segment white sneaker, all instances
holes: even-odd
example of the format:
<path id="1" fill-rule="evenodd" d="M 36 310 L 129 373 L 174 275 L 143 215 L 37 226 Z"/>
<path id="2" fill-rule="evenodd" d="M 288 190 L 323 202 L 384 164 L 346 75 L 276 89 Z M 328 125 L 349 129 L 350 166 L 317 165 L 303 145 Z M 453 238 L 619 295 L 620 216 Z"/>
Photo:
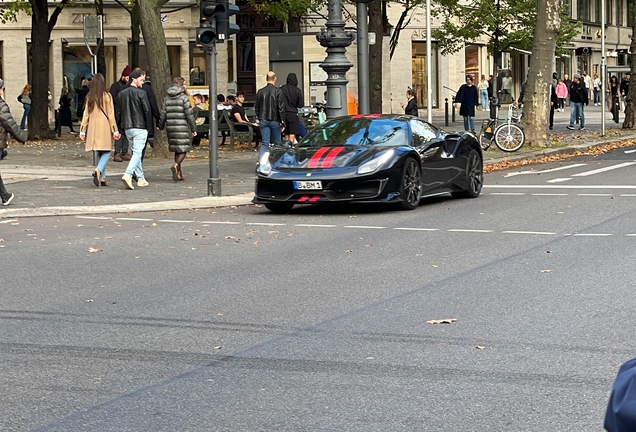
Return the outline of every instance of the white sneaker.
<path id="1" fill-rule="evenodd" d="M 129 175 L 125 174 L 121 179 L 123 183 L 126 187 L 128 189 L 134 189 L 133 182 L 132 184 L 132 179 L 131 175 Z"/>
<path id="2" fill-rule="evenodd" d="M 145 187 L 149 185 L 149 183 L 144 179 L 146 178 L 139 178 L 137 181 L 137 186 L 140 187 Z"/>
<path id="3" fill-rule="evenodd" d="M 12 192 L 10 196 L 5 202 L 3 199 L 2 204 L 3 206 L 7 206 L 11 203 L 15 196 Z"/>

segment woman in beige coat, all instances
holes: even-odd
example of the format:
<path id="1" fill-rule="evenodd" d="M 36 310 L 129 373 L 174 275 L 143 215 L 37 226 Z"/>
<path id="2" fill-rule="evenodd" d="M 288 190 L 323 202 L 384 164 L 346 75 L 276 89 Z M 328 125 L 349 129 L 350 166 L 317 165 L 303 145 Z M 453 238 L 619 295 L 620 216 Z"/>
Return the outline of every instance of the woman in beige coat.
<path id="1" fill-rule="evenodd" d="M 85 99 L 85 107 L 80 129 L 80 138 L 86 141 L 85 151 L 96 151 L 98 156 L 97 158 L 98 162 L 93 174 L 93 182 L 97 187 L 102 186 L 108 186 L 105 173 L 106 165 L 109 159 L 112 148 L 112 139 L 119 140 L 121 136 L 117 128 L 114 112 L 114 106 L 112 97 L 106 89 L 104 78 L 102 74 L 99 73 L 93 76 L 91 88 Z"/>

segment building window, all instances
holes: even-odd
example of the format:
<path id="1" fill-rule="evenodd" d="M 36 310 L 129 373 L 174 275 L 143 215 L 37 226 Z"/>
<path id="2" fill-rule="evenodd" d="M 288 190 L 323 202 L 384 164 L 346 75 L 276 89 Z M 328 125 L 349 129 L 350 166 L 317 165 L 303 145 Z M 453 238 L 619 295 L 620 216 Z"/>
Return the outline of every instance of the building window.
<path id="1" fill-rule="evenodd" d="M 3 44 L 0 40 L 0 79 L 4 79 L 3 68 L 4 63 L 3 62 Z"/>
<path id="2" fill-rule="evenodd" d="M 73 45 L 65 43 L 62 46 L 63 72 L 63 87 L 68 88 L 70 97 L 74 99 L 75 104 L 77 104 L 77 92 L 82 86 L 83 78 L 91 76 L 91 57 L 89 52 L 85 45 Z M 107 72 L 109 72 L 105 78 L 108 84 L 114 76 L 116 53 L 116 47 L 110 46 L 104 47 L 105 55 L 105 60 Z M 95 50 L 95 46 L 91 49 Z"/>
<path id="3" fill-rule="evenodd" d="M 228 76 L 227 81 L 230 82 L 234 82 L 236 78 L 235 79 L 234 66 L 234 41 L 232 40 L 228 40 L 227 43 L 228 66 Z"/>
<path id="4" fill-rule="evenodd" d="M 632 27 L 633 23 L 632 9 L 633 9 L 632 3 L 633 2 L 629 1 L 627 3 L 627 25 L 628 27 Z"/>
<path id="5" fill-rule="evenodd" d="M 428 104 L 427 97 L 428 93 L 427 82 L 426 57 L 426 42 L 412 42 L 412 82 L 411 87 L 415 92 L 418 108 L 425 108 Z M 432 84 L 432 96 L 431 107 L 438 107 L 437 70 L 437 47 L 434 42 L 432 45 L 432 70 L 430 71 Z"/>
<path id="6" fill-rule="evenodd" d="M 168 53 L 168 57 L 170 69 L 170 76 L 173 77 L 181 76 L 180 61 L 180 47 L 175 45 L 167 45 Z M 152 73 L 149 69 L 149 64 L 147 54 L 147 52 L 145 48 L 140 47 L 139 54 L 139 67 L 147 72 L 147 78 L 151 83 L 151 77 Z M 129 45 L 129 55 L 130 53 L 130 43 Z"/>
<path id="7" fill-rule="evenodd" d="M 621 26 L 623 26 L 624 20 L 623 15 L 624 17 L 623 10 L 623 0 L 616 0 L 616 25 L 620 27 Z"/>
<path id="8" fill-rule="evenodd" d="M 190 51 L 189 67 L 190 65 L 189 82 L 189 86 L 203 86 L 207 84 L 207 77 L 206 73 L 207 69 L 207 59 L 205 51 L 194 42 L 190 42 L 190 46 L 189 53 Z"/>
<path id="9" fill-rule="evenodd" d="M 577 0 L 577 10 L 578 20 L 585 22 L 590 22 L 590 4 L 589 0 Z"/>

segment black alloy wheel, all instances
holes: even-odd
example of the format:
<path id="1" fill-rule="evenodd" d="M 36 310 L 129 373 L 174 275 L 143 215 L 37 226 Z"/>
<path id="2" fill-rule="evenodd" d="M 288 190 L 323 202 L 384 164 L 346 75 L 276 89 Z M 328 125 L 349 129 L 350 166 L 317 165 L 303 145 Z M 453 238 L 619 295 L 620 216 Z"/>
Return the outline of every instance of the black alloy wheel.
<path id="1" fill-rule="evenodd" d="M 288 203 L 285 202 L 281 203 L 267 203 L 263 205 L 269 210 L 274 213 L 286 213 L 290 211 L 293 207 L 295 205 L 292 203 Z"/>
<path id="2" fill-rule="evenodd" d="M 483 185 L 483 162 L 477 150 L 471 149 L 467 159 L 466 174 L 466 180 L 468 184 L 468 189 L 460 192 L 454 192 L 450 194 L 454 197 L 463 198 L 475 198 L 479 196 Z"/>
<path id="3" fill-rule="evenodd" d="M 421 197 L 421 170 L 419 165 L 415 159 L 410 156 L 406 161 L 404 166 L 400 194 L 402 201 L 399 206 L 404 210 L 413 210 L 419 206 Z"/>

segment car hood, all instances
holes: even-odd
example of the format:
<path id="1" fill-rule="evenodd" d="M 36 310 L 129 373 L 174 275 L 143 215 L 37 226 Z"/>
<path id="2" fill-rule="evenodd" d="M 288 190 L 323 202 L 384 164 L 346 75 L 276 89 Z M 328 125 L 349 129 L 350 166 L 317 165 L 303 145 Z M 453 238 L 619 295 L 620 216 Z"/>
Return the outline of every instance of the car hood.
<path id="1" fill-rule="evenodd" d="M 357 167 L 374 158 L 376 154 L 393 147 L 376 147 L 348 145 L 335 145 L 331 146 L 321 147 L 316 148 L 312 147 L 276 148 L 270 150 L 269 161 L 273 169 L 280 171 L 295 170 L 319 170 L 352 167 Z"/>

